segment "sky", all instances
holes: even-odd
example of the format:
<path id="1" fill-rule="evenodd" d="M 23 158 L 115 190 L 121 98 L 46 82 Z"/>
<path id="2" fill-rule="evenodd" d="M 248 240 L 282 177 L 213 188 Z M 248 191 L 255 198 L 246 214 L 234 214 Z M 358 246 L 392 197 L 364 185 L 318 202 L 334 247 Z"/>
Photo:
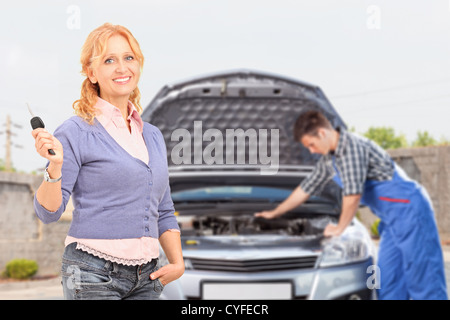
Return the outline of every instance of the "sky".
<path id="1" fill-rule="evenodd" d="M 195 76 L 232 69 L 246 68 L 277 74 L 318 85 L 347 124 L 361 134 L 372 126 L 394 127 L 396 134 L 404 134 L 410 143 L 419 131 L 427 131 L 438 140 L 442 138 L 450 139 L 450 0 L 317 0 L 313 1 L 291 0 L 149 0 L 145 1 L 89 0 L 17 0 L 2 3 L 0 13 L 0 133 L 0 159 L 5 157 L 5 126 L 7 114 L 12 119 L 13 129 L 12 163 L 17 170 L 28 172 L 41 170 L 47 162 L 35 152 L 26 103 L 43 119 L 51 133 L 66 119 L 73 115 L 72 102 L 79 98 L 81 81 L 80 50 L 89 32 L 106 22 L 125 25 L 139 42 L 145 57 L 145 62 L 139 85 L 142 96 L 141 103 L 144 108 L 164 85 Z"/>

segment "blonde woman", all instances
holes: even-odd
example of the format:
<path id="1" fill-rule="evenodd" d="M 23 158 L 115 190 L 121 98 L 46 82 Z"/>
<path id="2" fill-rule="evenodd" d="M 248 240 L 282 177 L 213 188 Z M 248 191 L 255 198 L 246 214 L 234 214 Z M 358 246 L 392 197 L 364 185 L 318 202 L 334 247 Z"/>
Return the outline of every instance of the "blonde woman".
<path id="1" fill-rule="evenodd" d="M 62 280 L 65 299 L 158 299 L 164 285 L 180 277 L 184 271 L 179 229 L 174 213 L 174 209 L 170 194 L 165 143 L 161 132 L 155 127 L 141 120 L 140 94 L 137 86 L 143 66 L 144 59 L 138 43 L 129 30 L 122 26 L 106 23 L 90 33 L 82 49 L 81 57 L 82 73 L 86 78 L 82 84 L 81 98 L 73 104 L 76 115 L 65 121 L 52 135 L 44 129 L 36 129 L 32 131 L 37 152 L 48 161 L 44 180 L 35 194 L 34 204 L 37 216 L 45 223 L 58 221 L 71 195 L 74 203 L 73 219 L 66 240 L 62 263 Z M 159 243 L 168 258 L 169 264 L 158 268 Z M 54 149 L 55 155 L 49 154 L 48 149 Z"/>

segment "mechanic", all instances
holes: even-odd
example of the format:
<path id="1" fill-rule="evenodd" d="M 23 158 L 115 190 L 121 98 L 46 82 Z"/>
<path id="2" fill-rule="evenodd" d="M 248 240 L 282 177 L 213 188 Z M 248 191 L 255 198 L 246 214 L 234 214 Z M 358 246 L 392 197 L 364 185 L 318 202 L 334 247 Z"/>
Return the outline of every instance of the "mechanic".
<path id="1" fill-rule="evenodd" d="M 329 224 L 324 230 L 324 236 L 328 237 L 341 235 L 352 220 L 358 209 L 360 202 L 370 208 L 382 221 L 382 229 L 378 257 L 378 264 L 380 272 L 380 287 L 378 291 L 378 299 L 447 299 L 447 292 L 442 251 L 431 202 L 425 189 L 416 182 L 408 178 L 383 149 L 370 140 L 349 132 L 342 128 L 334 128 L 322 113 L 313 110 L 303 113 L 297 120 L 294 127 L 294 137 L 313 153 L 322 154 L 314 170 L 286 199 L 273 210 L 255 213 L 255 215 L 269 219 L 278 217 L 305 202 L 310 195 L 318 191 L 332 179 L 342 188 L 343 197 L 341 214 L 337 225 Z"/>

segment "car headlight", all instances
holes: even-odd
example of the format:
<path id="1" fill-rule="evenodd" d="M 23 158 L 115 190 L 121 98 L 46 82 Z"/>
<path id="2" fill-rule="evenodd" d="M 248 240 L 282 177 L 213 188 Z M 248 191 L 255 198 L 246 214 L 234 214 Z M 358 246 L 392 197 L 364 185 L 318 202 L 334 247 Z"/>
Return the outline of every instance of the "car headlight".
<path id="1" fill-rule="evenodd" d="M 350 227 L 341 236 L 325 239 L 323 243 L 323 249 L 319 266 L 322 267 L 326 267 L 346 264 L 365 260 L 372 255 L 371 240 L 361 232 L 355 231 Z"/>
<path id="2" fill-rule="evenodd" d="M 190 259 L 188 259 L 184 258 L 185 270 L 190 270 L 194 269 L 194 268 Z"/>

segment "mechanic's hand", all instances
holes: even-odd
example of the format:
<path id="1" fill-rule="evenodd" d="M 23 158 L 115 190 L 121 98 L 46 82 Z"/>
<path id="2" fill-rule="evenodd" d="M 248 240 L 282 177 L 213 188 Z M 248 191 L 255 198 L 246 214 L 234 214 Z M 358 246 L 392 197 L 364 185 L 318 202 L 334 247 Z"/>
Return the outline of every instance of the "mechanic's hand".
<path id="1" fill-rule="evenodd" d="M 183 275 L 185 267 L 184 268 L 184 263 L 180 263 L 178 264 L 168 264 L 162 267 L 156 271 L 150 274 L 150 279 L 152 280 L 159 279 L 159 280 L 163 286 L 167 285 L 169 283 L 179 278 Z"/>
<path id="2" fill-rule="evenodd" d="M 267 219 L 272 219 L 277 217 L 280 215 L 274 210 L 265 210 L 267 211 L 263 211 L 255 213 L 254 214 L 255 217 L 261 217 Z"/>
<path id="3" fill-rule="evenodd" d="M 342 234 L 344 230 L 337 225 L 333 224 L 328 224 L 324 230 L 323 234 L 326 237 L 338 236 Z"/>
<path id="4" fill-rule="evenodd" d="M 37 128 L 31 132 L 33 137 L 35 140 L 35 146 L 36 150 L 41 156 L 54 163 L 59 165 L 63 163 L 63 149 L 62 145 L 58 139 L 56 138 L 45 129 L 43 128 Z M 55 155 L 51 155 L 47 150 L 52 149 L 55 151 Z"/>

